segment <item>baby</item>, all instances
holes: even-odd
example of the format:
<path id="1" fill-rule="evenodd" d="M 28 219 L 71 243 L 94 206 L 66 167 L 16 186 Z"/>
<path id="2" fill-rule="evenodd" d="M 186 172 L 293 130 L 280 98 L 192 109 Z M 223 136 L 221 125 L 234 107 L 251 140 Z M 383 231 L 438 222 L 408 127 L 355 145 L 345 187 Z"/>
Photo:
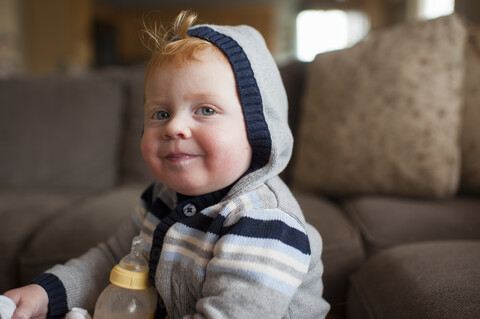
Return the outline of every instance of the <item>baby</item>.
<path id="1" fill-rule="evenodd" d="M 194 25 L 195 15 L 183 11 L 176 20 L 171 32 L 160 36 L 155 30 L 147 32 L 155 46 L 145 77 L 144 131 L 141 143 L 141 150 L 146 164 L 157 181 L 143 193 L 140 205 L 130 221 L 126 222 L 110 239 L 78 258 L 52 268 L 35 280 L 34 284 L 5 292 L 18 306 L 14 318 L 63 316 L 72 307 L 93 308 L 96 298 L 108 282 L 109 270 L 129 251 L 131 239 L 140 233 L 147 240 L 150 271 L 149 276 L 159 295 L 155 318 L 324 318 L 330 306 L 322 299 L 321 239 L 317 231 L 306 222 L 294 197 L 278 176 L 290 159 L 293 142 L 287 119 L 287 98 L 277 67 L 260 34 L 249 26 Z"/>

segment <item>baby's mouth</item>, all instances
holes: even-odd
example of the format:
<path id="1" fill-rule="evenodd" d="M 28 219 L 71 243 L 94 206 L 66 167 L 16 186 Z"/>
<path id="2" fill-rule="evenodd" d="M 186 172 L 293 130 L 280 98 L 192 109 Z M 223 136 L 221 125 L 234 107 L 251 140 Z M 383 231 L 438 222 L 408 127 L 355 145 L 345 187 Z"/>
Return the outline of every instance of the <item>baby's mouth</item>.
<path id="1" fill-rule="evenodd" d="M 199 157 L 199 155 L 184 153 L 170 153 L 165 156 L 166 161 L 167 160 L 173 162 L 180 162 L 190 160 Z"/>

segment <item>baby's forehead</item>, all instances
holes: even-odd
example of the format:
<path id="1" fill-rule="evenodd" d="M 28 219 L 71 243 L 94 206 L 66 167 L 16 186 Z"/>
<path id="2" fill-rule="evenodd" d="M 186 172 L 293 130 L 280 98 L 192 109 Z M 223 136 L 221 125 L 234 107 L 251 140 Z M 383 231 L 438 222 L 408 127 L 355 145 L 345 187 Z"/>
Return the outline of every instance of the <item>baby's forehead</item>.
<path id="1" fill-rule="evenodd" d="M 236 79 L 231 65 L 227 57 L 218 47 L 211 45 L 211 46 L 200 48 L 194 52 L 186 55 L 180 53 L 170 57 L 167 59 L 160 60 L 159 63 L 152 65 L 150 71 L 161 72 L 169 68 L 180 68 L 201 66 L 205 64 L 211 65 L 214 64 L 217 66 L 225 69 L 232 74 L 236 84 Z M 215 76 L 215 71 L 212 70 L 212 76 Z"/>
<path id="2" fill-rule="evenodd" d="M 150 88 L 159 89 L 157 80 L 163 78 L 164 83 L 161 87 L 168 87 L 168 83 L 172 83 L 173 79 L 182 82 L 185 89 L 188 88 L 189 95 L 198 94 L 204 94 L 202 90 L 208 91 L 208 95 L 212 95 L 212 92 L 219 94 L 224 97 L 229 92 L 237 99 L 239 98 L 238 93 L 237 81 L 231 65 L 225 54 L 217 47 L 212 45 L 208 47 L 204 47 L 188 57 L 177 54 L 174 59 L 162 60 L 157 64 L 150 65 L 145 81 L 145 89 Z"/>
<path id="3" fill-rule="evenodd" d="M 178 55 L 176 59 L 175 58 L 173 62 L 181 66 L 185 64 L 197 62 L 206 62 L 204 61 L 213 62 L 218 62 L 222 64 L 230 66 L 230 63 L 226 56 L 217 46 L 211 45 L 211 46 L 200 48 L 191 54 L 191 56 Z"/>

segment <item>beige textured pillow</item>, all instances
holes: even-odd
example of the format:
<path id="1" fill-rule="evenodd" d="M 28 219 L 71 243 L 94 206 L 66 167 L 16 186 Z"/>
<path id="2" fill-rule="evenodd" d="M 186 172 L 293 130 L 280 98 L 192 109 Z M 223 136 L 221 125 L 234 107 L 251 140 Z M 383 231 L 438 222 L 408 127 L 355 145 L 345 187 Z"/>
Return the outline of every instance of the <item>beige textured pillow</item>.
<path id="1" fill-rule="evenodd" d="M 310 66 L 304 99 L 293 184 L 300 189 L 320 192 L 332 195 L 345 195 L 370 193 L 427 197 L 443 197 L 456 193 L 460 173 L 459 136 L 464 70 L 464 51 L 466 39 L 466 28 L 457 15 L 432 20 L 400 25 L 373 33 L 365 40 L 349 49 L 318 55 Z"/>
<path id="2" fill-rule="evenodd" d="M 480 194 L 480 26 L 471 26 L 469 31 L 469 42 L 466 49 L 466 75 L 465 92 L 466 92 L 463 122 L 462 145 L 462 164 L 461 187 L 462 191 L 470 193 Z"/>

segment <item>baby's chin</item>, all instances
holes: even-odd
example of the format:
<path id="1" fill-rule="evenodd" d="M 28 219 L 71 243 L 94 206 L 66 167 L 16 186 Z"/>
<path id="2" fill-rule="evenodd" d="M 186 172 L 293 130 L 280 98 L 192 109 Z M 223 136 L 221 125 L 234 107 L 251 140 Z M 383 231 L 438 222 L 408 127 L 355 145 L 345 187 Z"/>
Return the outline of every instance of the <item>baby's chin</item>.
<path id="1" fill-rule="evenodd" d="M 210 174 L 203 172 L 195 174 L 193 170 L 192 170 L 178 174 L 164 174 L 155 176 L 158 181 L 177 193 L 188 196 L 199 196 L 212 193 L 226 188 L 238 182 L 238 181 L 245 173 L 240 171 L 234 172 L 232 171 L 225 173 L 218 172 Z"/>

